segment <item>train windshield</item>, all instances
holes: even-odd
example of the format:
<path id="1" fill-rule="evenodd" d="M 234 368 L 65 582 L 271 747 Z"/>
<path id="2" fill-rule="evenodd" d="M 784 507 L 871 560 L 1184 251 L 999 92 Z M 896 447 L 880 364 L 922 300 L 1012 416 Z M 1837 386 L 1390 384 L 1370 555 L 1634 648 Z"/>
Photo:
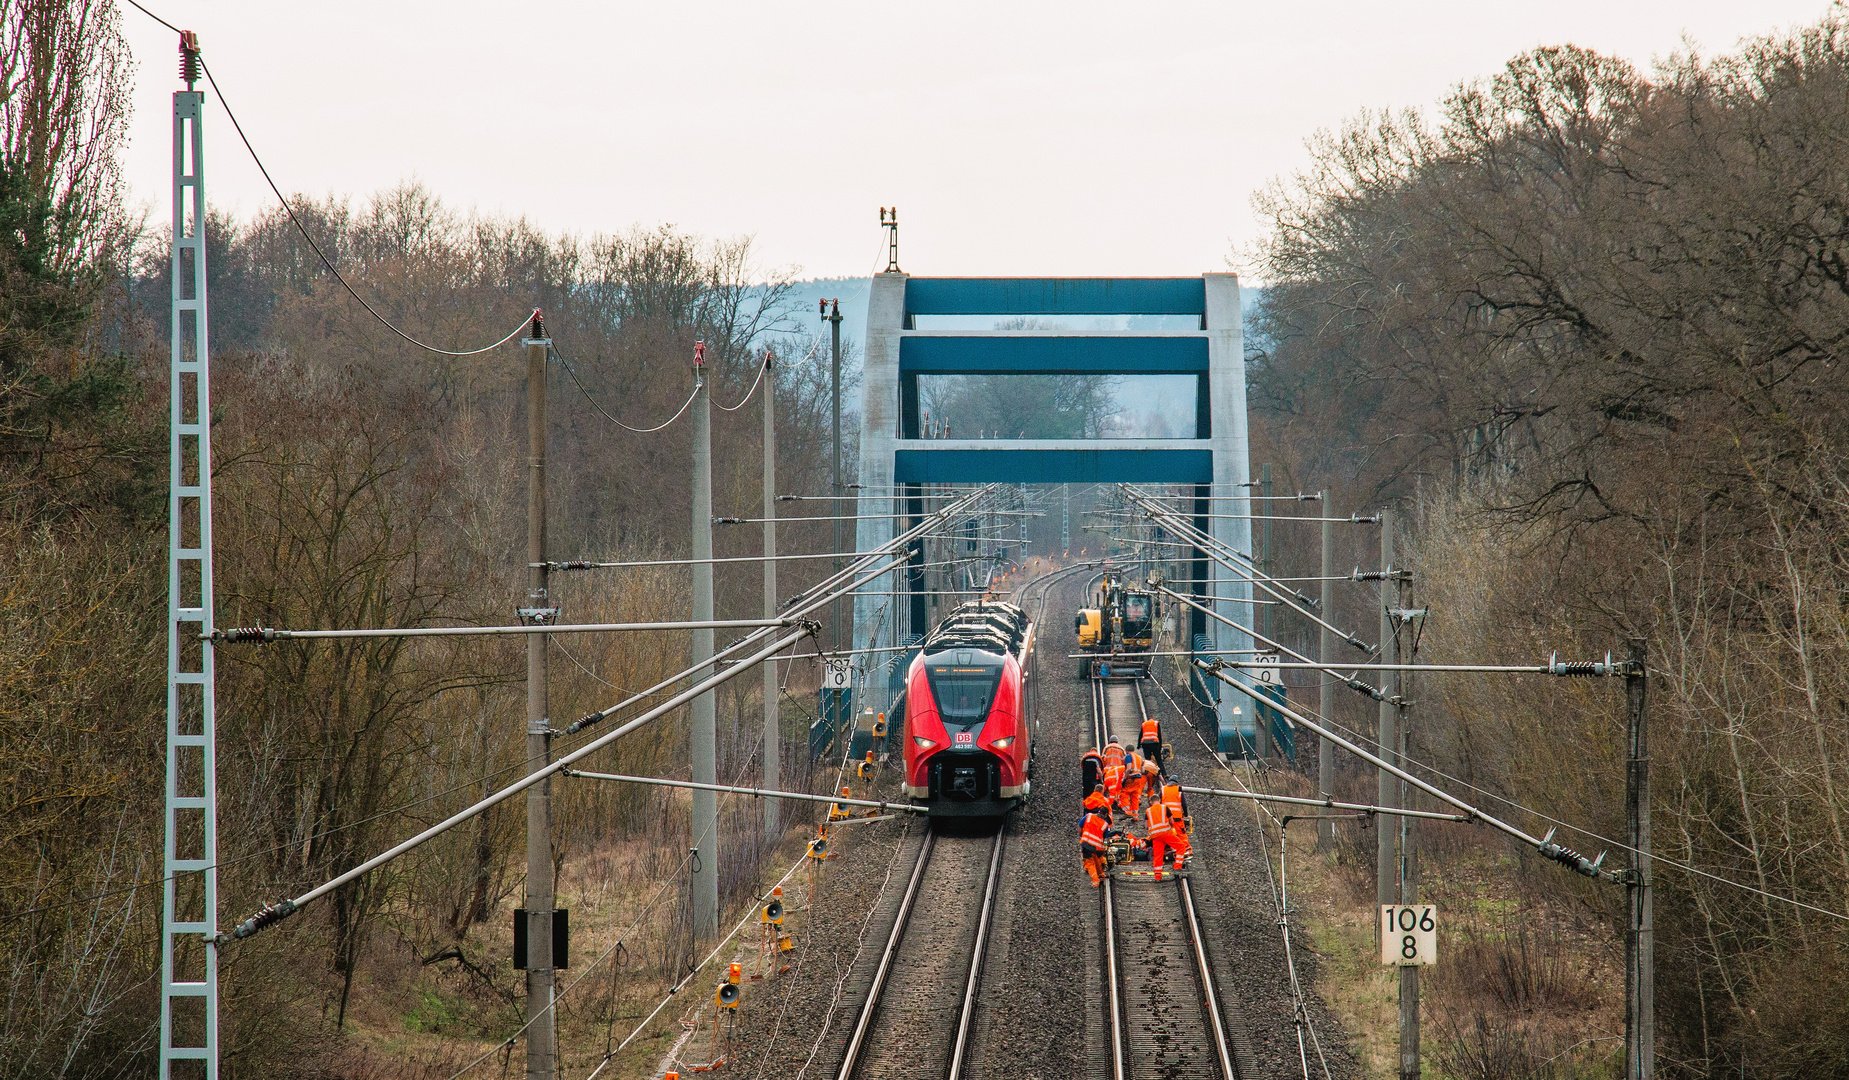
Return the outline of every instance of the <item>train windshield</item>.
<path id="1" fill-rule="evenodd" d="M 982 657 L 970 657 L 971 662 L 944 662 L 962 660 L 961 656 L 952 654 L 942 659 L 927 660 L 925 667 L 932 696 L 937 705 L 940 719 L 951 734 L 977 727 L 986 719 L 1002 674 L 1002 665 L 998 662 L 984 663 Z"/>
<path id="2" fill-rule="evenodd" d="M 1151 608 L 1151 598 L 1147 596 L 1130 595 L 1125 600 L 1125 617 L 1130 620 L 1145 621 L 1150 620 Z"/>

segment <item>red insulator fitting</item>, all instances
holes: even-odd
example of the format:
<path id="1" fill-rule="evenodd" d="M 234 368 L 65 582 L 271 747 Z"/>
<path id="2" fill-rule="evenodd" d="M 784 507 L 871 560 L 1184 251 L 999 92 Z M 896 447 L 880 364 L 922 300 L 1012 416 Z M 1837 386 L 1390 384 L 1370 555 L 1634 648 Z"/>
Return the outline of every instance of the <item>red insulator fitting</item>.
<path id="1" fill-rule="evenodd" d="M 181 31 L 179 48 L 180 52 L 180 76 L 187 86 L 190 91 L 200 76 L 200 63 L 198 39 L 194 31 Z"/>

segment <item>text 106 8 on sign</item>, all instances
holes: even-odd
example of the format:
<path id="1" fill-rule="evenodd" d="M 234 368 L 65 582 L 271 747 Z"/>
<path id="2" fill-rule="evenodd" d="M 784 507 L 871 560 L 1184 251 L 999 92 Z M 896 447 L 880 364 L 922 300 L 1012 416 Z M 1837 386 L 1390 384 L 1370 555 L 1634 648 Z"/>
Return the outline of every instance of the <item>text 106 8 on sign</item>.
<path id="1" fill-rule="evenodd" d="M 1380 910 L 1381 942 L 1381 964 L 1391 966 L 1423 966 L 1436 964 L 1436 908 L 1429 905 L 1381 905 Z"/>

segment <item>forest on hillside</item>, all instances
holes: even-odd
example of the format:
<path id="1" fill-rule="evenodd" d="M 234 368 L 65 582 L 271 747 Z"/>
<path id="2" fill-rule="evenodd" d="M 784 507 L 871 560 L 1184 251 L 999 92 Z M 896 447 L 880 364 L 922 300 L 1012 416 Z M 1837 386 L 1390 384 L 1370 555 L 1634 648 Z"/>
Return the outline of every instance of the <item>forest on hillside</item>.
<path id="1" fill-rule="evenodd" d="M 766 349 L 777 358 L 780 491 L 828 490 L 828 370 L 812 310 L 799 322 L 780 278 L 758 266 L 749 240 L 701 238 L 663 226 L 595 236 L 548 235 L 524 221 L 459 212 L 414 183 L 361 199 L 292 197 L 300 228 L 280 208 L 249 219 L 208 216 L 217 618 L 220 626 L 346 627 L 508 623 L 525 598 L 525 358 L 517 345 L 470 357 L 444 357 L 409 345 L 353 300 L 302 234 L 396 327 L 441 349 L 467 350 L 499 339 L 540 307 L 560 358 L 551 367 L 551 551 L 564 560 L 686 557 L 691 509 L 689 425 L 639 434 L 674 415 L 689 395 L 694 342 L 705 341 L 715 403 L 734 407 L 749 391 Z M 0 708 L 0 1076 L 150 1075 L 157 1034 L 167 535 L 169 246 L 167 224 L 129 213 L 120 172 L 128 60 L 114 3 L 5 0 L 0 56 Z M 394 639 L 219 651 L 220 918 L 229 922 L 320 882 L 490 791 L 523 769 L 524 647 L 496 639 Z M 350 998 L 378 948 L 417 958 L 484 1000 L 489 1027 L 505 1024 L 509 974 L 480 972 L 483 925 L 520 887 L 521 810 L 501 807 L 242 949 L 223 963 L 227 1076 L 337 1075 Z M 685 634 L 556 641 L 552 709 L 567 719 L 607 706 L 685 666 Z M 624 835 L 676 851 L 685 808 L 635 791 L 573 785 L 554 794 L 557 866 Z M 684 567 L 573 575 L 555 588 L 570 622 L 686 618 Z M 761 510 L 761 422 L 757 404 L 713 413 L 715 513 L 747 516 Z M 766 847 L 748 807 L 729 820 L 721 877 L 728 896 L 751 896 Z M 609 761 L 625 771 L 685 774 L 684 720 L 664 721 L 658 738 L 625 742 Z M 740 681 L 721 693 L 720 772 L 728 777 L 759 756 Z M 693 942 L 672 891 L 638 971 L 677 971 Z M 758 569 L 724 566 L 718 571 L 719 618 L 759 617 Z M 720 530 L 716 555 L 757 554 L 757 529 Z M 792 549 L 827 551 L 831 526 L 785 527 Z M 792 596 L 821 575 L 820 564 L 790 564 L 781 581 Z M 802 780 L 802 748 L 778 747 Z M 229 126 L 207 132 L 229 153 Z"/>
<path id="2" fill-rule="evenodd" d="M 1259 260 L 1268 285 L 1250 367 L 1255 459 L 1281 462 L 1287 489 L 1334 488 L 1341 508 L 1393 503 L 1409 509 L 1419 603 L 1431 605 L 1423 655 L 1430 662 L 1534 663 L 1550 654 L 1600 656 L 1636 636 L 1649 646 L 1655 852 L 1716 877 L 1656 865 L 1657 1047 L 1664 1076 L 1849 1077 L 1849 380 L 1849 21 L 1839 14 L 1798 32 L 1751 41 L 1729 55 L 1678 54 L 1650 72 L 1572 46 L 1536 50 L 1455 91 L 1435 112 L 1365 113 L 1315 142 L 1313 167 L 1275 185 L 1258 200 L 1272 230 Z M 1562 839 L 1627 864 L 1623 835 L 1622 713 L 1611 694 L 1577 685 L 1423 678 L 1415 759 L 1468 785 L 1587 829 Z M 1516 995 L 1485 1029 L 1453 1033 L 1474 1076 L 1567 1076 L 1538 1028 L 1553 1004 Z M 1572 913 L 1619 956 L 1623 894 L 1511 849 L 1534 896 Z M 1370 704 L 1340 714 L 1364 732 Z"/>

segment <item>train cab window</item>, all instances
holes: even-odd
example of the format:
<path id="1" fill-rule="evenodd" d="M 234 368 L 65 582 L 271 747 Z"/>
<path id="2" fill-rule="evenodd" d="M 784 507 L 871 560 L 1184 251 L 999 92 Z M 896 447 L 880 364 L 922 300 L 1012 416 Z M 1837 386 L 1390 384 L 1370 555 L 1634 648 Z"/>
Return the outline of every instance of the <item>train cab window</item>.
<path id="1" fill-rule="evenodd" d="M 1131 596 L 1126 598 L 1125 609 L 1126 618 L 1138 620 L 1148 620 L 1150 616 L 1150 598 L 1146 596 Z"/>
<path id="2" fill-rule="evenodd" d="M 927 663 L 926 668 L 931 694 L 937 705 L 940 719 L 952 734 L 978 726 L 986 719 L 1002 674 L 1001 663 L 985 664 L 972 657 L 973 663 Z"/>

